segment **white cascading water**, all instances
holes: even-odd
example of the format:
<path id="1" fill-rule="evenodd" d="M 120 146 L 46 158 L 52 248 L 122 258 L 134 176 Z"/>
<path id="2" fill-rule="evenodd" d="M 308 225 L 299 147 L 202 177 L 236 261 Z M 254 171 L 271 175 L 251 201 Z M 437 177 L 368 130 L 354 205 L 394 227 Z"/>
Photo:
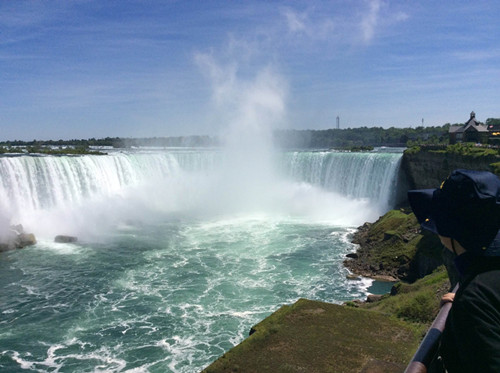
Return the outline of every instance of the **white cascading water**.
<path id="1" fill-rule="evenodd" d="M 287 156 L 284 168 L 287 175 L 295 179 L 319 186 L 329 191 L 335 192 L 352 199 L 368 199 L 378 212 L 384 212 L 393 206 L 396 195 L 399 168 L 401 156 L 400 149 L 395 149 L 395 152 L 381 152 L 359 153 L 324 151 L 320 152 L 295 152 Z"/>
<path id="2" fill-rule="evenodd" d="M 159 151 L 131 151 L 113 152 L 107 156 L 79 156 L 41 157 L 21 156 L 0 158 L 0 205 L 3 216 L 13 224 L 24 224 L 26 229 L 41 235 L 98 233 L 108 224 L 115 224 L 127 219 L 143 219 L 152 212 L 204 214 L 272 213 L 290 215 L 310 215 L 314 218 L 327 220 L 347 226 L 375 217 L 391 207 L 397 186 L 400 153 L 363 153 L 303 152 L 283 153 L 273 172 L 269 170 L 263 179 L 248 167 L 235 168 L 233 154 L 215 150 Z M 363 207 L 363 211 L 356 213 L 352 211 L 354 206 Z"/>

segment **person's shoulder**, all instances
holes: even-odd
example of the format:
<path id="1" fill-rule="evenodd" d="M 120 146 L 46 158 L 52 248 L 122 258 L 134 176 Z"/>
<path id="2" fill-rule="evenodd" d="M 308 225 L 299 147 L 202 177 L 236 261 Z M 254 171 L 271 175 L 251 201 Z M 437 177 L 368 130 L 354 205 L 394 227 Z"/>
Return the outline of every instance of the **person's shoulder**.
<path id="1" fill-rule="evenodd" d="M 478 316 L 486 312 L 492 316 L 495 315 L 494 318 L 500 321 L 500 269 L 496 269 L 478 273 L 460 288 L 455 298 L 453 307 L 460 309 L 464 312 L 470 313 L 470 317 Z"/>
<path id="2" fill-rule="evenodd" d="M 491 282 L 494 284 L 498 283 L 500 287 L 500 283 L 498 280 L 500 273 L 500 257 L 481 257 L 475 259 L 471 264 L 465 276 L 463 283 L 464 287 L 467 287 L 469 283 L 474 283 L 483 282 L 487 283 Z"/>

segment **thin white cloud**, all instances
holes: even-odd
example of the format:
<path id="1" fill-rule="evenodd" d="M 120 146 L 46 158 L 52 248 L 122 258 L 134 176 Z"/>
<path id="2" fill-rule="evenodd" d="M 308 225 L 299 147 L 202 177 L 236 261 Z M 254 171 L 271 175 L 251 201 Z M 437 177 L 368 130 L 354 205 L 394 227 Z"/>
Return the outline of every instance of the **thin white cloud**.
<path id="1" fill-rule="evenodd" d="M 382 5 L 382 1 L 378 0 L 368 0 L 368 11 L 362 16 L 361 23 L 362 38 L 365 43 L 369 43 L 374 38 L 379 19 L 379 15 Z"/>
<path id="2" fill-rule="evenodd" d="M 380 29 L 408 20 L 410 17 L 408 13 L 402 10 L 397 10 L 386 1 L 380 0 L 363 0 L 358 3 L 352 5 L 355 10 L 354 12 L 346 11 L 346 8 L 338 7 L 331 7 L 315 6 L 303 11 L 299 11 L 290 7 L 284 8 L 281 12 L 284 19 L 288 31 L 294 38 L 299 37 L 304 37 L 313 41 L 323 41 L 328 40 L 342 44 L 348 43 L 357 44 L 361 41 L 362 43 L 367 45 L 371 43 L 378 34 Z"/>
<path id="3" fill-rule="evenodd" d="M 397 12 L 394 16 L 394 20 L 398 22 L 405 21 L 408 19 L 409 19 L 409 15 L 407 13 L 403 12 Z"/>
<path id="4" fill-rule="evenodd" d="M 466 61 L 481 61 L 495 59 L 500 59 L 500 49 L 489 49 L 487 50 L 477 50 L 461 51 L 453 53 L 453 57 Z"/>
<path id="5" fill-rule="evenodd" d="M 334 23 L 332 19 L 328 18 L 322 18 L 316 14 L 311 15 L 312 12 L 298 12 L 290 8 L 285 8 L 282 12 L 286 20 L 288 31 L 293 34 L 302 34 L 307 36 L 308 38 L 321 40 L 329 36 L 334 30 Z"/>
<path id="6" fill-rule="evenodd" d="M 288 8 L 284 11 L 285 18 L 286 17 L 288 28 L 292 33 L 306 31 L 305 21 L 306 17 L 306 14 L 300 14 Z"/>

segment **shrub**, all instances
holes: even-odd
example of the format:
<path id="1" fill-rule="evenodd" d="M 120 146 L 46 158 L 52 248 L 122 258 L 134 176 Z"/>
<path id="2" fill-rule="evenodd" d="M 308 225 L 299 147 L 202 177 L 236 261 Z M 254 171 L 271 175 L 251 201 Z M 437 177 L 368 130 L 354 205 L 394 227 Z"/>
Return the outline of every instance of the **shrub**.
<path id="1" fill-rule="evenodd" d="M 423 323 L 431 322 L 435 318 L 436 311 L 438 304 L 436 297 L 432 292 L 424 292 L 418 294 L 413 298 L 400 306 L 396 313 L 397 316 L 406 320 L 414 322 Z"/>

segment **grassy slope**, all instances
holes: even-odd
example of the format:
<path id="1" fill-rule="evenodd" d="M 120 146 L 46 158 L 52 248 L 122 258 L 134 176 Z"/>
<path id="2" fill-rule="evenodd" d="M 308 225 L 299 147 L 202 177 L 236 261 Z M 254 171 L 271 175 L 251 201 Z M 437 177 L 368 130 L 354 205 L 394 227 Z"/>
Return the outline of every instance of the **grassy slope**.
<path id="1" fill-rule="evenodd" d="M 439 298 L 450 288 L 445 269 L 441 267 L 432 274 L 411 284 L 397 284 L 398 295 L 392 296 L 387 295 L 380 302 L 357 304 L 349 301 L 347 306 L 343 306 L 302 299 L 290 306 L 284 306 L 254 327 L 255 332 L 240 344 L 229 351 L 203 371 L 206 373 L 242 372 L 353 372 L 371 368 L 381 372 L 402 372 L 415 352 L 422 338 L 438 311 Z"/>
<path id="2" fill-rule="evenodd" d="M 361 307 L 389 315 L 393 315 L 405 321 L 423 325 L 427 325 L 431 323 L 439 311 L 439 303 L 443 294 L 449 291 L 450 285 L 447 273 L 444 267 L 439 267 L 435 272 L 411 284 L 399 283 L 394 286 L 398 294 L 394 296 L 386 295 L 381 301 L 373 303 L 364 303 Z"/>
<path id="3" fill-rule="evenodd" d="M 255 332 L 242 343 L 232 349 L 204 370 L 205 373 L 224 372 L 351 372 L 360 371 L 364 367 L 377 365 L 387 372 L 401 372 L 413 355 L 419 343 L 423 329 L 377 312 L 314 301 L 301 299 L 292 305 L 283 307 L 254 327 Z"/>

